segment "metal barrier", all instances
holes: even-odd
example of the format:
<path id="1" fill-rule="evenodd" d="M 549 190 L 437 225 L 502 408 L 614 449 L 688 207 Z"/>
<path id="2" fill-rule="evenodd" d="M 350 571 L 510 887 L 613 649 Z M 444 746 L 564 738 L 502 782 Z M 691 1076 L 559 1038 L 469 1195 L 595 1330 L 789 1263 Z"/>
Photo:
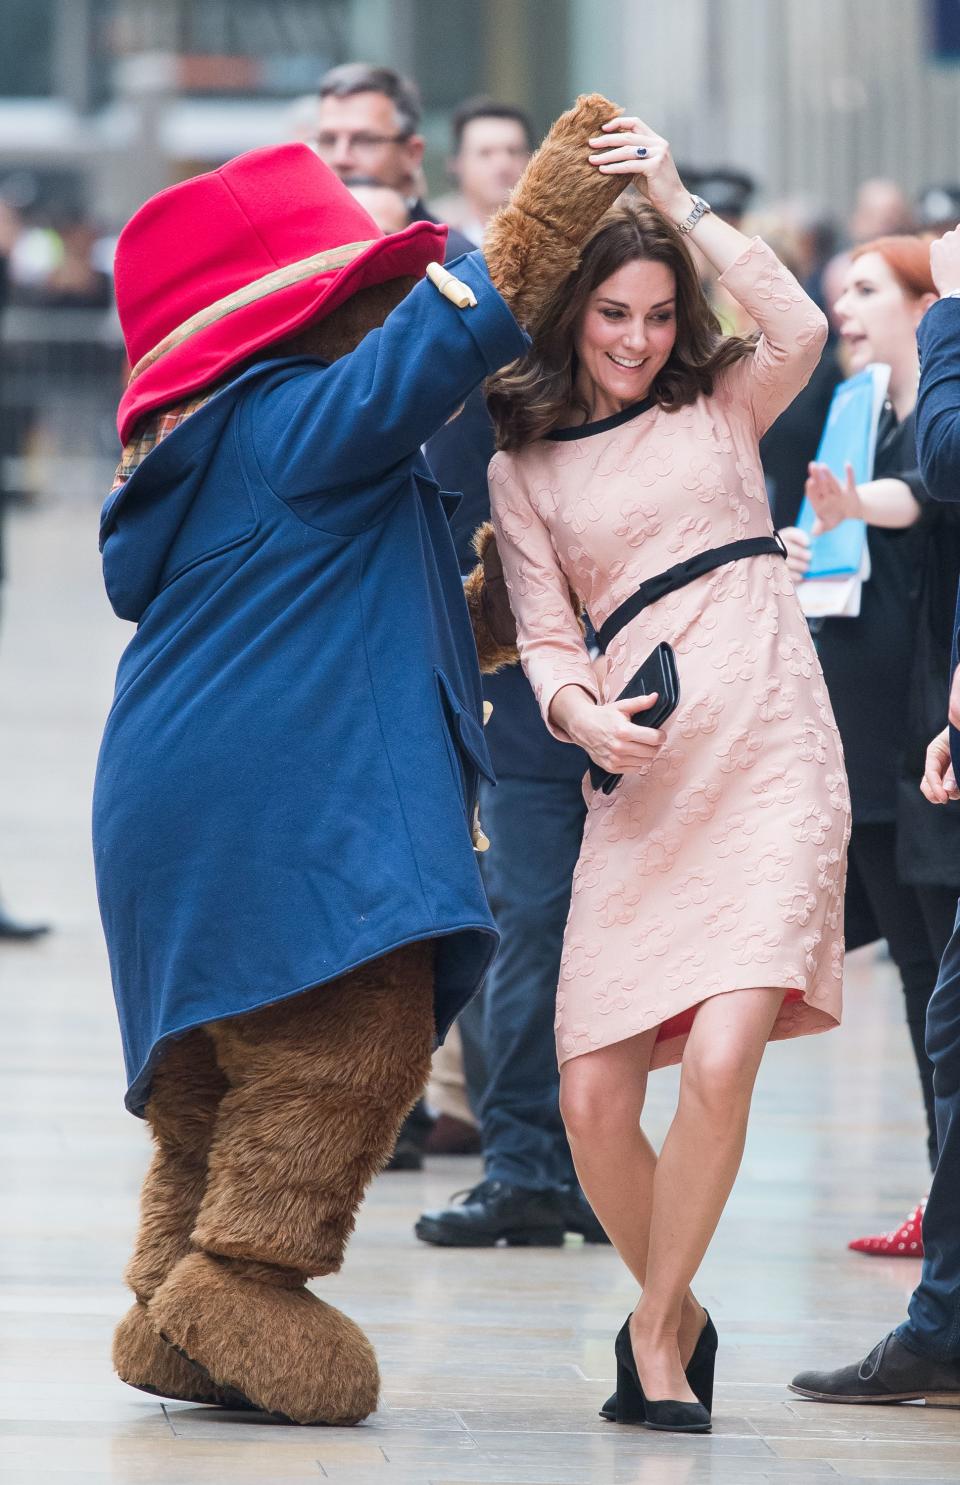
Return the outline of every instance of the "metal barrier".
<path id="1" fill-rule="evenodd" d="M 115 422 L 116 408 L 124 381 L 125 359 L 119 325 L 114 310 L 15 306 L 7 309 L 0 323 L 0 472 L 4 489 L 31 497 L 103 497 L 109 488 L 119 454 Z"/>

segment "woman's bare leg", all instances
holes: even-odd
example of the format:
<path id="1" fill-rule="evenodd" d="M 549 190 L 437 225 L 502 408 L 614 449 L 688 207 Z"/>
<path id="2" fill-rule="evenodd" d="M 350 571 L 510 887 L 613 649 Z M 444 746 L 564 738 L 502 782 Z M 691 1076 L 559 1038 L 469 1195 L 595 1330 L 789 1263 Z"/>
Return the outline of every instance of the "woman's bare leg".
<path id="1" fill-rule="evenodd" d="M 577 1174 L 592 1207 L 625 1264 L 643 1288 L 646 1278 L 652 1204 L 657 1157 L 640 1127 L 650 1060 L 656 1035 L 655 1029 L 568 1060 L 561 1068 L 560 1104 Z M 703 1309 L 689 1293 L 683 1303 L 678 1345 L 684 1365 L 688 1364 L 704 1321 Z"/>
<path id="2" fill-rule="evenodd" d="M 684 1050 L 678 1107 L 663 1146 L 655 1171 L 645 1289 L 630 1325 L 638 1371 L 646 1393 L 652 1399 L 695 1400 L 684 1375 L 679 1338 L 684 1299 L 717 1226 L 741 1162 L 755 1077 L 783 998 L 782 989 L 737 990 L 712 997 L 700 1005 Z"/>

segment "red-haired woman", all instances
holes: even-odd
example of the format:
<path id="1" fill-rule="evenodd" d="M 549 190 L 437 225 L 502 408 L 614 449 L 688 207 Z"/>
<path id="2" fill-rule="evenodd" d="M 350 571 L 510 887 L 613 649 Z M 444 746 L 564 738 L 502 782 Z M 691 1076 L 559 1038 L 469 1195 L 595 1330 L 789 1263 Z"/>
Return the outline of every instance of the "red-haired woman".
<path id="1" fill-rule="evenodd" d="M 926 742 L 941 729 L 949 674 L 954 599 L 960 562 L 960 521 L 957 510 L 929 501 L 918 469 L 914 414 L 919 376 L 916 328 L 937 295 L 930 271 L 929 245 L 918 237 L 896 235 L 865 244 L 855 251 L 835 309 L 853 372 L 875 361 L 890 366 L 889 399 L 882 416 L 873 480 L 857 487 L 850 475 L 841 483 L 823 465 L 811 465 L 807 491 L 825 529 L 852 515 L 868 522 L 872 576 L 864 586 L 860 616 L 825 620 L 816 642 L 844 745 L 853 809 L 846 916 L 848 949 L 885 937 L 903 983 L 908 1023 L 926 1105 L 931 1165 L 937 1156 L 931 1065 L 923 1044 L 926 1010 L 943 952 L 953 928 L 960 885 L 960 803 L 937 810 L 920 793 Z M 922 1253 L 921 1204 L 894 1232 L 857 1240 L 849 1245 L 859 1252 L 917 1257 Z"/>

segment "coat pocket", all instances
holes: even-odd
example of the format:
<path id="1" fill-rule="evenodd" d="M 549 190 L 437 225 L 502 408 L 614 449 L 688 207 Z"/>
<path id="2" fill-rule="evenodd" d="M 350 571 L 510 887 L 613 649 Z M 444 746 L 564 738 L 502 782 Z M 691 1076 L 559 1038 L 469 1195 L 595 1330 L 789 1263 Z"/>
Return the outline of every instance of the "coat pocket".
<path id="1" fill-rule="evenodd" d="M 476 794 L 477 774 L 483 775 L 491 784 L 496 782 L 495 774 L 480 724 L 467 708 L 442 670 L 435 667 L 435 672 L 445 726 L 445 735 L 449 746 L 451 765 L 459 783 L 465 808 L 471 813 Z"/>

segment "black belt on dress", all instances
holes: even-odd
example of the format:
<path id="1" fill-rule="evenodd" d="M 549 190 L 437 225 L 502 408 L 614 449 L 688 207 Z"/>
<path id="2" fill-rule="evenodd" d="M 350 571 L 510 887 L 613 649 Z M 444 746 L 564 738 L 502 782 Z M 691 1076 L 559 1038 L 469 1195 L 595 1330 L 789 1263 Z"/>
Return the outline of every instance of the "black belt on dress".
<path id="1" fill-rule="evenodd" d="M 604 654 L 619 631 L 649 605 L 670 593 L 684 587 L 699 577 L 732 561 L 759 555 L 777 555 L 787 558 L 786 548 L 778 533 L 772 536 L 743 539 L 705 551 L 660 573 L 641 583 L 637 590 L 614 610 L 596 632 L 596 641 L 600 652 Z"/>

